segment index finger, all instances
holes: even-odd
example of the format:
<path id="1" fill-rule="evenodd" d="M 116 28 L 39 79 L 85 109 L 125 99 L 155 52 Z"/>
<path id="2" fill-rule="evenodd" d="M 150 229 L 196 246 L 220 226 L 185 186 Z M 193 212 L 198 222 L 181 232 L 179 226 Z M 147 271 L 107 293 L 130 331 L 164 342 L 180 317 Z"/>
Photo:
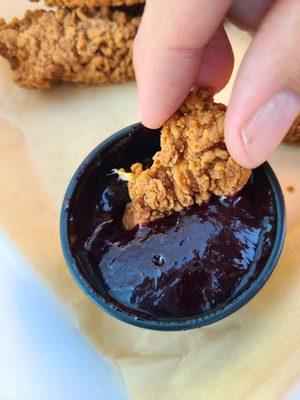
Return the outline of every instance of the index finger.
<path id="1" fill-rule="evenodd" d="M 184 0 L 148 0 L 141 25 L 135 41 L 134 52 L 134 60 L 136 76 L 139 90 L 140 106 L 143 123 L 152 128 L 158 128 L 169 116 L 173 114 L 183 101 L 196 80 L 201 63 L 202 51 L 217 30 L 231 2 L 230 0 Z"/>

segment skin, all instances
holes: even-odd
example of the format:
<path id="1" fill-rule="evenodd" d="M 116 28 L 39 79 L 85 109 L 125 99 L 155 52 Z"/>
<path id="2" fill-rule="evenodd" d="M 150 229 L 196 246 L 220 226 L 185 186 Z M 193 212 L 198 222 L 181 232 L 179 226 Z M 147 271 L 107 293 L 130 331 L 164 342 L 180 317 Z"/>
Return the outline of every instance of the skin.
<path id="1" fill-rule="evenodd" d="M 208 1 L 204 0 L 147 0 L 144 17 L 134 44 L 134 61 L 139 93 L 142 123 L 151 128 L 158 128 L 172 115 L 184 100 L 192 86 L 197 85 L 213 87 L 215 91 L 221 90 L 229 80 L 233 67 L 233 56 L 231 46 L 221 23 L 225 16 L 242 29 L 249 31 L 253 36 L 253 40 L 245 56 L 236 78 L 225 121 L 225 141 L 231 155 L 240 164 L 246 167 L 253 168 L 263 163 L 281 141 L 295 118 L 300 112 L 300 0 L 212 0 Z"/>

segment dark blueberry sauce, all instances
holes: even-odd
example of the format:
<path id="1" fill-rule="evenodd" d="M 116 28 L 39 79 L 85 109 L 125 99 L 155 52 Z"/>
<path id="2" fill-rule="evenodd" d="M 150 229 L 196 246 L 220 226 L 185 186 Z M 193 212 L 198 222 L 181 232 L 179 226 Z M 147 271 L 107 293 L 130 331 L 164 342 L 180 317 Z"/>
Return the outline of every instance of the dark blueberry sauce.
<path id="1" fill-rule="evenodd" d="M 225 199 L 213 196 L 210 201 L 200 206 L 195 205 L 177 213 L 151 223 L 147 226 L 127 231 L 122 227 L 122 218 L 125 206 L 129 200 L 126 184 L 110 173 L 113 168 L 128 167 L 134 162 L 141 161 L 146 165 L 150 164 L 151 157 L 159 147 L 159 134 L 140 129 L 108 147 L 103 154 L 94 160 L 79 180 L 78 189 L 70 205 L 68 229 L 73 257 L 77 260 L 82 275 L 89 283 L 94 291 L 104 297 L 116 307 L 128 313 L 152 319 L 163 319 L 194 316 L 219 308 L 231 301 L 247 288 L 253 279 L 261 272 L 270 253 L 276 228 L 275 207 L 273 195 L 266 176 L 260 169 L 254 171 L 250 180 L 246 186 L 237 196 Z"/>

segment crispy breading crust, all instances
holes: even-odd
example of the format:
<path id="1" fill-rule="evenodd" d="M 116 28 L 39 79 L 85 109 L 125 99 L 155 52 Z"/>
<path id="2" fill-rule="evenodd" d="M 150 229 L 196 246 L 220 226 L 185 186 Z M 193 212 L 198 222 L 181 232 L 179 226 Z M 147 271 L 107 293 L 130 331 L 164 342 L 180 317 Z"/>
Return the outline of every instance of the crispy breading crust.
<path id="1" fill-rule="evenodd" d="M 288 144 L 295 144 L 299 145 L 300 143 L 300 115 L 298 115 L 292 126 L 288 132 L 284 139 L 284 142 Z"/>
<path id="2" fill-rule="evenodd" d="M 115 7 L 120 6 L 130 6 L 138 4 L 141 4 L 145 2 L 145 0 L 45 0 L 45 4 L 50 7 L 63 7 L 74 8 L 84 6 L 91 8 L 107 6 L 111 6 Z M 32 0 L 30 1 L 36 2 L 40 1 L 38 0 Z"/>
<path id="3" fill-rule="evenodd" d="M 132 46 L 140 21 L 140 17 L 133 17 L 122 11 L 112 11 L 106 7 L 101 9 L 88 11 L 85 7 L 71 10 L 65 8 L 55 11 L 38 10 L 34 11 L 28 11 L 22 20 L 14 19 L 9 25 L 2 20 L 0 24 L 0 54 L 10 61 L 14 74 L 14 81 L 23 88 L 48 88 L 60 81 L 83 84 L 117 83 L 126 81 L 134 77 L 134 72 L 132 60 Z"/>
<path id="4" fill-rule="evenodd" d="M 163 126 L 161 134 L 161 150 L 154 155 L 152 166 L 144 171 L 141 164 L 134 164 L 131 169 L 135 178 L 128 183 L 129 194 L 132 202 L 127 205 L 123 220 L 125 228 L 130 229 L 136 225 L 161 218 L 175 211 L 179 211 L 195 203 L 200 204 L 204 201 L 208 201 L 212 193 L 219 196 L 231 196 L 236 194 L 246 183 L 250 177 L 251 171 L 240 166 L 229 156 L 224 143 L 224 119 L 226 107 L 221 104 L 214 104 L 211 91 L 207 89 L 194 89 L 180 108 Z"/>

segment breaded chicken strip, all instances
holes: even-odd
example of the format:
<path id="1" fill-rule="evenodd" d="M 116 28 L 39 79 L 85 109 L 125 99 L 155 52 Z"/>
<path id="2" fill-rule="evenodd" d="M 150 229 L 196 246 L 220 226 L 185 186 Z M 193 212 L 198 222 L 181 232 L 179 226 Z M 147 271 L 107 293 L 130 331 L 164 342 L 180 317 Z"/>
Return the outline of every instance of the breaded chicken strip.
<path id="1" fill-rule="evenodd" d="M 112 11 L 106 7 L 101 9 L 88 11 L 84 8 L 70 10 L 65 8 L 55 11 L 28 11 L 22 20 L 14 19 L 9 25 L 2 20 L 0 24 L 0 54 L 10 61 L 14 74 L 14 81 L 23 88 L 48 88 L 60 81 L 83 84 L 117 83 L 126 81 L 134 77 L 134 73 L 132 61 L 132 46 L 141 18 L 128 15 L 122 11 Z"/>
<path id="2" fill-rule="evenodd" d="M 130 6 L 138 4 L 141 4 L 145 2 L 145 0 L 45 0 L 46 5 L 50 7 L 63 7 L 74 8 L 84 6 L 91 8 L 107 6 L 111 6 L 115 7 L 120 6 Z M 38 0 L 32 0 L 30 1 L 36 2 L 40 1 Z"/>
<path id="3" fill-rule="evenodd" d="M 292 126 L 288 132 L 284 139 L 284 142 L 288 144 L 300 144 L 300 115 L 298 115 Z"/>
<path id="4" fill-rule="evenodd" d="M 180 109 L 164 124 L 161 133 L 161 150 L 154 155 L 152 166 L 144 171 L 142 164 L 135 164 L 131 167 L 132 175 L 128 185 L 131 202 L 127 206 L 123 220 L 125 228 L 130 229 L 136 225 L 161 218 L 175 211 L 179 211 L 195 203 L 200 204 L 204 201 L 208 201 L 212 193 L 219 196 L 232 196 L 242 189 L 250 177 L 251 171 L 240 166 L 229 156 L 224 141 L 224 121 L 226 106 L 214 103 L 211 90 L 205 89 L 193 89 Z"/>

